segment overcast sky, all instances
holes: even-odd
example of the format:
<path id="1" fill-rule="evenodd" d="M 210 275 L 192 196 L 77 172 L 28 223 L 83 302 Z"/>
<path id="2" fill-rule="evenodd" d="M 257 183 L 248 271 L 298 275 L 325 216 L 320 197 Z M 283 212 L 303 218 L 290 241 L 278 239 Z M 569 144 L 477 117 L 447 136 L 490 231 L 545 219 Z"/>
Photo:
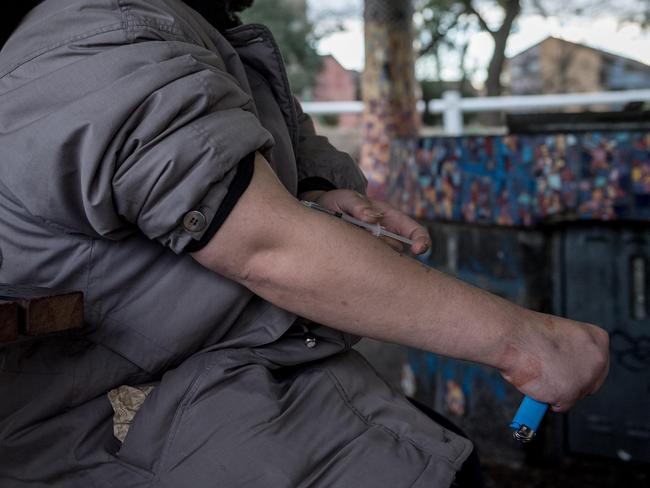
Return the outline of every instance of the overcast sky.
<path id="1" fill-rule="evenodd" d="M 545 18 L 529 15 L 520 17 L 514 33 L 510 36 L 507 48 L 507 55 L 514 55 L 529 47 L 550 35 L 602 49 L 634 59 L 650 65 L 650 33 L 642 33 L 638 26 L 630 25 L 621 27 L 615 17 L 604 15 L 596 19 L 564 18 Z M 362 16 L 363 0 L 308 0 L 311 18 L 317 22 L 327 12 L 340 10 L 346 13 L 344 22 L 345 30 L 328 36 L 321 40 L 318 48 L 321 53 L 332 53 L 346 68 L 359 70 L 363 68 L 363 27 Z M 488 62 L 492 51 L 491 37 L 485 33 L 474 35 L 471 41 L 469 53 L 469 64 L 476 67 L 477 73 L 474 79 L 479 83 L 485 76 L 484 69 Z M 457 75 L 454 61 L 450 59 L 448 68 L 443 71 L 443 77 L 453 80 Z M 427 66 L 419 66 L 419 75 L 424 75 L 427 71 Z M 615 9 L 615 1 L 610 3 Z"/>

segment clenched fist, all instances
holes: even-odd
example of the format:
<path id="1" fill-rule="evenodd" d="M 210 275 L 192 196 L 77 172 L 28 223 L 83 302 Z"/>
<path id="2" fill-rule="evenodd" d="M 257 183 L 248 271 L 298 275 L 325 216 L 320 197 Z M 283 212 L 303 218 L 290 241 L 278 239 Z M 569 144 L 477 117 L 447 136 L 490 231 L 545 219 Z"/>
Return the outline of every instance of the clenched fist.
<path id="1" fill-rule="evenodd" d="M 530 311 L 526 321 L 517 336 L 507 343 L 504 350 L 501 371 L 502 376 L 523 393 L 539 401 L 549 403 L 553 411 L 565 411 L 586 395 L 593 394 L 601 387 L 607 376 L 609 365 L 609 340 L 607 332 L 593 325 Z"/>

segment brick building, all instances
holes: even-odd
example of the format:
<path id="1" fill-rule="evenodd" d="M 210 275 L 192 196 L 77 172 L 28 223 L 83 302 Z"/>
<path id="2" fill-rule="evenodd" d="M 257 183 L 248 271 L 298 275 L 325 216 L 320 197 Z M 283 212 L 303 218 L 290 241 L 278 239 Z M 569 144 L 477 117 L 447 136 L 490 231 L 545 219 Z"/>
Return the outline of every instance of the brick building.
<path id="1" fill-rule="evenodd" d="M 650 66 L 637 61 L 584 45 L 548 36 L 546 39 L 509 59 L 505 73 L 509 80 L 509 92 L 516 95 L 566 93 L 635 89 L 650 88 Z"/>
<path id="2" fill-rule="evenodd" d="M 332 55 L 327 55 L 322 58 L 323 62 L 323 66 L 321 71 L 317 78 L 313 93 L 313 101 L 351 101 L 360 99 L 360 92 L 359 73 L 355 71 L 345 69 Z M 342 127 L 358 127 L 361 122 L 361 115 L 357 114 L 341 114 L 338 118 L 338 125 Z"/>

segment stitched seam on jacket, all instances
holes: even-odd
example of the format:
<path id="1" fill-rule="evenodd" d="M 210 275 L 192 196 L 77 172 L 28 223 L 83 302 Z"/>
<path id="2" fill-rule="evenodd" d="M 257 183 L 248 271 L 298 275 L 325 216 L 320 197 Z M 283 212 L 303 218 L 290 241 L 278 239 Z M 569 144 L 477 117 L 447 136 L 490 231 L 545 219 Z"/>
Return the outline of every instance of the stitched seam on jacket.
<path id="1" fill-rule="evenodd" d="M 292 92 L 282 58 L 275 40 L 271 36 L 270 43 L 273 47 L 273 51 L 276 62 L 280 67 L 280 71 L 285 93 L 288 97 L 290 101 L 289 103 L 290 107 L 289 108 L 291 116 L 287 122 L 291 129 L 292 141 L 294 152 L 296 151 L 298 144 L 299 131 L 297 121 L 297 114 Z"/>
<path id="2" fill-rule="evenodd" d="M 46 53 L 75 41 L 87 39 L 97 35 L 109 32 L 124 30 L 124 26 L 121 22 L 116 24 L 112 24 L 77 35 L 56 43 L 39 49 L 28 54 L 19 61 L 12 65 L 5 71 L 0 73 L 0 79 L 2 79 L 25 64 Z"/>
<path id="3" fill-rule="evenodd" d="M 195 376 L 182 394 L 181 399 L 170 424 L 170 428 L 164 448 L 159 457 L 158 462 L 159 466 L 163 466 L 180 426 L 180 422 L 190 401 L 199 387 L 202 380 L 205 376 L 215 365 L 215 361 L 212 361 L 206 366 Z M 155 475 L 151 482 L 153 483 L 160 480 L 157 466 L 152 467 Z"/>
<path id="4" fill-rule="evenodd" d="M 98 315 L 98 320 L 97 329 L 99 332 L 97 342 L 102 346 L 134 365 L 139 369 L 149 374 L 155 374 L 155 372 L 167 368 L 171 361 L 177 358 L 178 354 L 153 340 L 150 335 L 144 334 L 134 327 L 123 321 L 114 320 L 108 315 Z M 156 365 L 156 369 L 153 370 L 148 367 L 133 359 L 131 355 L 125 355 L 122 351 L 106 341 L 107 331 L 111 324 L 117 324 L 113 330 L 120 330 L 120 327 L 127 329 L 136 336 L 142 339 L 143 342 L 153 346 L 166 353 L 166 357 L 161 361 L 156 357 L 155 361 L 161 363 Z"/>
<path id="5" fill-rule="evenodd" d="M 288 95 L 289 99 L 293 101 L 290 85 L 288 81 L 286 70 L 283 68 L 284 64 L 277 45 L 274 41 L 270 43 L 273 47 L 273 51 L 276 62 L 281 68 L 281 77 L 285 91 L 285 94 Z M 298 129 L 296 121 L 297 116 L 294 104 L 289 101 L 291 117 L 288 123 L 291 127 L 292 131 L 292 136 L 294 147 L 297 146 L 298 133 Z"/>
<path id="6" fill-rule="evenodd" d="M 139 27 L 146 28 L 154 32 L 158 30 L 172 35 L 180 40 L 190 43 L 195 44 L 197 43 L 188 37 L 185 33 L 177 28 L 173 24 L 156 21 L 148 20 L 144 18 L 132 16 L 128 13 L 129 9 L 123 6 L 120 0 L 116 0 L 116 4 L 120 12 L 122 18 L 121 22 L 107 25 L 103 27 L 72 36 L 58 42 L 38 49 L 29 53 L 9 67 L 6 71 L 0 73 L 0 80 L 25 64 L 46 53 L 75 41 L 87 39 L 97 35 L 115 31 L 124 30 L 127 36 L 127 40 L 133 41 L 134 28 Z"/>
<path id="7" fill-rule="evenodd" d="M 164 32 L 188 43 L 197 44 L 196 41 L 191 39 L 182 29 L 170 22 L 165 22 L 131 14 L 129 7 L 123 5 L 123 0 L 116 0 L 116 4 L 121 13 L 128 41 L 133 42 L 135 38 L 135 28 L 138 27 L 144 28 L 153 32 L 159 31 Z"/>
<path id="8" fill-rule="evenodd" d="M 86 309 L 88 316 L 91 312 L 96 315 L 90 319 L 96 321 L 101 325 L 103 315 L 102 312 L 102 301 L 100 297 L 97 297 L 94 303 L 90 298 L 91 294 L 90 290 L 93 282 L 93 272 L 95 245 L 95 239 L 91 241 L 91 247 L 89 259 L 86 286 L 86 292 L 84 296 Z"/>
<path id="9" fill-rule="evenodd" d="M 164 24 L 160 24 L 152 25 L 152 23 L 138 22 L 132 21 L 128 21 L 127 27 L 130 27 L 134 28 L 128 35 L 133 36 L 128 40 L 133 43 L 135 36 L 135 28 L 142 28 L 148 31 L 156 33 L 163 32 L 173 37 L 177 40 L 195 45 L 199 45 L 195 41 L 186 37 L 181 33 L 174 30 L 170 27 L 166 27 Z"/>
<path id="10" fill-rule="evenodd" d="M 278 45 L 269 29 L 265 26 L 261 24 L 247 24 L 245 29 L 241 29 L 241 31 L 249 29 L 257 33 L 267 41 L 272 48 L 274 59 L 276 63 L 280 68 L 280 75 L 285 94 L 290 99 L 289 106 L 290 115 L 289 120 L 285 120 L 290 129 L 290 132 L 294 154 L 297 150 L 299 132 L 297 111 L 295 103 L 282 58 Z"/>
<path id="11" fill-rule="evenodd" d="M 98 326 L 103 329 L 105 324 L 116 324 L 118 328 L 123 327 L 127 329 L 136 335 L 144 339 L 144 342 L 151 344 L 171 355 L 175 355 L 175 353 L 153 339 L 148 335 L 144 334 L 134 327 L 124 322 L 113 319 L 108 316 L 102 316 Z M 154 373 L 154 371 L 149 371 L 141 367 L 128 357 L 121 354 L 112 347 L 105 343 L 104 336 L 102 335 L 99 342 L 108 349 L 126 359 L 140 368 L 150 373 Z"/>
<path id="12" fill-rule="evenodd" d="M 435 454 L 430 452 L 411 438 L 401 436 L 385 425 L 373 422 L 369 420 L 353 405 L 338 378 L 329 368 L 325 368 L 324 370 L 328 375 L 335 385 L 338 392 L 347 407 L 363 422 L 367 425 L 373 427 L 377 427 L 385 431 L 397 440 L 401 441 L 405 441 L 413 445 L 416 449 L 420 450 L 430 456 L 434 456 L 447 462 L 453 467 L 455 460 L 448 457 L 442 454 Z"/>

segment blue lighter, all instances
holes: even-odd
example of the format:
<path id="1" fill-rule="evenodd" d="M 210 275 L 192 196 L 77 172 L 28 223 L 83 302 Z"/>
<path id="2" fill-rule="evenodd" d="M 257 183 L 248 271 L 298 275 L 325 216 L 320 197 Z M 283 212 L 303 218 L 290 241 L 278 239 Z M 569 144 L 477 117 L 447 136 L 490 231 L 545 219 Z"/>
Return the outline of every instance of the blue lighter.
<path id="1" fill-rule="evenodd" d="M 548 404 L 539 402 L 527 396 L 526 396 L 520 405 L 510 425 L 510 427 L 514 430 L 513 435 L 515 439 L 523 443 L 526 443 L 532 440 L 548 408 Z"/>

